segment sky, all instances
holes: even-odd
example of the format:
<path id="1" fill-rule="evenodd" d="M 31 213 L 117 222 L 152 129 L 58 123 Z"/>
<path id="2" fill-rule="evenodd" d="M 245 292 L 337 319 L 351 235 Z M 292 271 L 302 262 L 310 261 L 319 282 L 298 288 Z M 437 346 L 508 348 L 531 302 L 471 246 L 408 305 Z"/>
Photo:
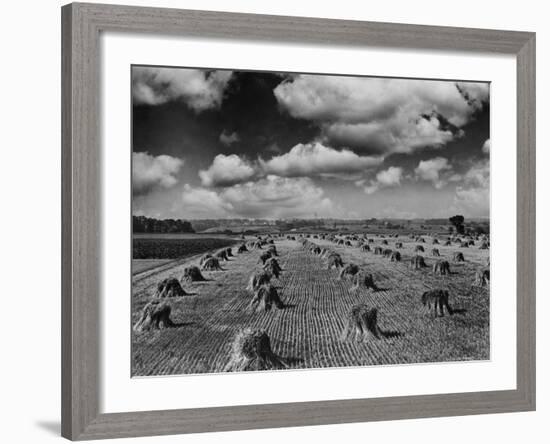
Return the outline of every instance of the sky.
<path id="1" fill-rule="evenodd" d="M 490 141 L 489 83 L 306 74 L 253 72 L 166 67 L 132 66 L 132 170 L 133 214 L 159 218 L 199 219 L 204 218 L 335 218 L 350 219 L 383 218 L 447 218 L 457 213 L 471 219 L 489 217 L 489 169 Z"/>

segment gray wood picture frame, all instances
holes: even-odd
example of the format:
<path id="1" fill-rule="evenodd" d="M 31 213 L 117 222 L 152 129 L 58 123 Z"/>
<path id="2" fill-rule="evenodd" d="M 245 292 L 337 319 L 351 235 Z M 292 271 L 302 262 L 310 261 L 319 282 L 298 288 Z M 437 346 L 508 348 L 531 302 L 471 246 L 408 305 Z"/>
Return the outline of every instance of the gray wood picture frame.
<path id="1" fill-rule="evenodd" d="M 535 33 L 291 17 L 75 3 L 62 7 L 62 436 L 75 440 L 313 425 L 489 413 L 535 410 Z M 100 102 L 100 58 L 99 35 L 105 31 L 164 34 L 264 41 L 271 40 L 344 46 L 369 46 L 509 54 L 517 58 L 517 386 L 514 390 L 276 404 L 118 413 L 99 412 L 100 254 Z"/>

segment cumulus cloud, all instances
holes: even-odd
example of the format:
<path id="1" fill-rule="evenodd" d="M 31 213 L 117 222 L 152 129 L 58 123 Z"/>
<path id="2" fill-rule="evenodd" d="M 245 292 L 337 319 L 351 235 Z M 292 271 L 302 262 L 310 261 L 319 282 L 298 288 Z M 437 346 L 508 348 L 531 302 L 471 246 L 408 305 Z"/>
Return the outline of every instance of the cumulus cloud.
<path id="1" fill-rule="evenodd" d="M 364 186 L 364 192 L 368 194 L 372 194 L 382 188 L 392 187 L 401 185 L 401 182 L 403 174 L 403 169 L 400 167 L 396 167 L 392 166 L 387 169 L 378 172 L 375 179 L 371 180 L 368 185 Z M 364 181 L 358 181 L 356 184 L 360 186 L 364 185 Z"/>
<path id="2" fill-rule="evenodd" d="M 365 186 L 364 189 L 365 193 L 368 194 L 372 194 L 379 190 L 379 187 L 376 181 L 371 181 L 370 185 Z"/>
<path id="3" fill-rule="evenodd" d="M 448 180 L 442 177 L 442 173 L 453 170 L 447 159 L 442 157 L 437 157 L 429 160 L 420 161 L 414 171 L 417 178 L 423 180 L 432 182 L 436 189 L 439 189 L 446 185 Z"/>
<path id="4" fill-rule="evenodd" d="M 200 187 L 193 187 L 185 183 L 182 195 L 182 200 L 183 206 L 187 213 L 195 213 L 209 218 L 212 217 L 223 217 L 232 213 L 233 209 L 231 203 L 226 201 L 215 191 Z"/>
<path id="5" fill-rule="evenodd" d="M 453 205 L 453 210 L 471 215 L 473 217 L 485 217 L 489 216 L 489 189 L 477 188 L 457 187 L 455 194 Z"/>
<path id="6" fill-rule="evenodd" d="M 381 171 L 376 175 L 377 180 L 381 185 L 388 186 L 400 185 L 403 169 L 399 167 L 391 167 L 386 170 Z"/>
<path id="7" fill-rule="evenodd" d="M 183 101 L 192 109 L 197 112 L 219 107 L 222 101 L 224 92 L 232 75 L 232 71 L 224 71 L 218 70 L 212 71 L 193 69 L 146 67 L 133 67 L 132 72 L 132 95 L 135 104 L 159 105 L 172 101 Z"/>
<path id="8" fill-rule="evenodd" d="M 456 212 L 460 212 L 471 215 L 473 217 L 488 217 L 490 208 L 490 166 L 489 161 L 485 160 L 475 164 L 464 174 L 463 183 L 456 187 L 453 203 L 451 209 Z"/>
<path id="9" fill-rule="evenodd" d="M 220 133 L 219 139 L 222 144 L 226 146 L 229 146 L 236 142 L 240 141 L 240 138 L 236 132 L 229 133 L 224 130 L 221 134 Z"/>
<path id="10" fill-rule="evenodd" d="M 239 183 L 246 182 L 254 178 L 258 173 L 257 169 L 249 162 L 235 154 L 227 155 L 219 154 L 214 159 L 212 163 L 207 170 L 200 170 L 198 174 L 201 180 L 203 186 L 210 187 L 220 187 L 231 186 Z"/>
<path id="11" fill-rule="evenodd" d="M 352 178 L 363 173 L 369 169 L 378 165 L 383 161 L 381 156 L 360 156 L 349 150 L 336 150 L 318 143 L 298 144 L 285 154 L 272 156 L 269 160 L 258 159 L 254 161 L 250 161 L 235 154 L 227 155 L 217 155 L 208 169 L 199 171 L 199 176 L 204 187 L 227 187 L 272 175 L 283 177 L 337 177 L 347 179 Z"/>
<path id="12" fill-rule="evenodd" d="M 484 160 L 477 163 L 472 166 L 464 175 L 464 184 L 467 186 L 472 186 L 485 188 L 489 188 L 490 182 L 490 165 L 488 160 Z"/>
<path id="13" fill-rule="evenodd" d="M 489 154 L 490 152 L 491 143 L 490 139 L 487 139 L 484 143 L 482 147 L 482 152 Z"/>
<path id="14" fill-rule="evenodd" d="M 313 143 L 309 144 L 299 144 L 293 147 L 289 152 L 282 155 L 276 156 L 267 161 L 260 160 L 261 168 L 268 174 L 274 174 L 286 177 L 297 177 L 321 175 L 344 174 L 361 172 L 378 165 L 382 162 L 382 158 L 378 156 L 360 156 L 349 150 L 344 149 L 340 151 L 323 145 L 319 143 Z"/>
<path id="15" fill-rule="evenodd" d="M 353 146 L 385 153 L 398 152 L 410 152 L 425 146 L 442 146 L 463 133 L 458 129 L 466 124 L 488 99 L 489 89 L 486 83 L 457 83 L 445 81 L 437 81 L 306 75 L 298 75 L 281 83 L 273 91 L 281 107 L 294 117 L 311 120 L 320 124 L 327 140 L 340 146 Z"/>
<path id="16" fill-rule="evenodd" d="M 350 145 L 356 147 L 366 146 L 373 151 L 383 153 L 401 152 L 408 153 L 420 148 L 428 146 L 441 147 L 456 137 L 460 137 L 460 133 L 454 134 L 450 129 L 443 129 L 441 123 L 437 117 L 433 116 L 420 117 L 413 120 L 404 112 L 400 112 L 391 119 L 382 122 L 376 121 L 365 123 L 332 123 L 324 125 L 324 133 L 327 139 L 338 145 Z"/>
<path id="17" fill-rule="evenodd" d="M 324 195 L 322 188 L 316 186 L 310 178 L 287 178 L 269 175 L 257 181 L 252 181 L 217 190 L 185 185 L 182 196 L 183 205 L 187 210 L 197 214 L 215 215 L 219 217 L 253 217 L 276 218 L 301 217 L 312 217 L 316 214 L 320 217 L 335 216 L 335 207 L 332 201 Z"/>
<path id="18" fill-rule="evenodd" d="M 176 176 L 185 162 L 181 159 L 166 155 L 153 156 L 146 152 L 134 152 L 132 156 L 132 187 L 134 195 L 141 195 L 146 194 L 157 188 L 169 188 L 174 186 L 178 181 Z"/>

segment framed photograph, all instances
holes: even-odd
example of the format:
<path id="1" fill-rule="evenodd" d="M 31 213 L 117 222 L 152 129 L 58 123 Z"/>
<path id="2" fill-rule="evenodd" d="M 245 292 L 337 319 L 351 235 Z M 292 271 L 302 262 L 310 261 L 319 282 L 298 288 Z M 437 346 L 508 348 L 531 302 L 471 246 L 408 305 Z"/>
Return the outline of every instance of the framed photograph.
<path id="1" fill-rule="evenodd" d="M 535 37 L 533 33 L 77 3 L 62 7 L 63 103 L 62 128 L 63 267 L 62 324 L 62 435 L 77 440 L 535 410 Z"/>

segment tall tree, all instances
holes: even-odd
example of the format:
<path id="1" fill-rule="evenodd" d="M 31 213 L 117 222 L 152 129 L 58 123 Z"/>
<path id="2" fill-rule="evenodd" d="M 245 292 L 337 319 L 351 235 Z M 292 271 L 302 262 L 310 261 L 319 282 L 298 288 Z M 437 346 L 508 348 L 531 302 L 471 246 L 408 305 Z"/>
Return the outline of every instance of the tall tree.
<path id="1" fill-rule="evenodd" d="M 460 234 L 464 234 L 465 229 L 464 224 L 464 216 L 460 215 L 456 215 L 448 219 L 455 228 L 457 233 Z"/>

